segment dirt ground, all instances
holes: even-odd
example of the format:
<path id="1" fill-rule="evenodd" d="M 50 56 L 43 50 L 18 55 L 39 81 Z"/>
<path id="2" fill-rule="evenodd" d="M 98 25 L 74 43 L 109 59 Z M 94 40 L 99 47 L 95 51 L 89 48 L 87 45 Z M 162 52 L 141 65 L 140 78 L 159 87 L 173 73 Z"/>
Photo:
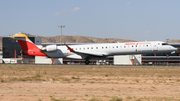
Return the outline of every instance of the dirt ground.
<path id="1" fill-rule="evenodd" d="M 85 66 L 81 65 L 77 66 L 71 65 L 58 65 L 60 66 L 52 65 L 33 65 L 35 66 L 27 65 L 0 65 L 0 101 L 180 101 L 180 68 L 177 66 L 173 67 L 167 66 L 161 67 L 157 67 L 151 66 L 147 67 L 139 66 L 141 67 L 134 66 L 128 67 L 130 66 Z"/>

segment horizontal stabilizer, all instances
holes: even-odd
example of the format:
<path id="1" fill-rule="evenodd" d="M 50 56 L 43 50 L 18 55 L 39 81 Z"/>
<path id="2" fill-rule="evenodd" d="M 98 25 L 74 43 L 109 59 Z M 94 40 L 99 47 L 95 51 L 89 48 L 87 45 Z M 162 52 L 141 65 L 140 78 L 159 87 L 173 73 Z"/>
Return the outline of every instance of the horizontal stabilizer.
<path id="1" fill-rule="evenodd" d="M 25 39 L 30 41 L 26 34 L 15 34 L 17 35 L 14 35 L 10 38 L 17 39 Z"/>

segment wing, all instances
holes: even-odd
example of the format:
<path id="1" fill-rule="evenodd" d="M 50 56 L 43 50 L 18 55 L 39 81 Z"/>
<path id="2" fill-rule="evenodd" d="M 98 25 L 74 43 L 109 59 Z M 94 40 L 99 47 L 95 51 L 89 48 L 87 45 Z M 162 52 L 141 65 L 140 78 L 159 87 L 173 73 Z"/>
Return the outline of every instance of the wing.
<path id="1" fill-rule="evenodd" d="M 71 52 L 75 53 L 83 57 L 101 57 L 105 56 L 105 54 L 99 53 L 95 53 L 85 52 L 81 52 L 75 51 L 67 45 L 66 46 L 70 51 Z"/>

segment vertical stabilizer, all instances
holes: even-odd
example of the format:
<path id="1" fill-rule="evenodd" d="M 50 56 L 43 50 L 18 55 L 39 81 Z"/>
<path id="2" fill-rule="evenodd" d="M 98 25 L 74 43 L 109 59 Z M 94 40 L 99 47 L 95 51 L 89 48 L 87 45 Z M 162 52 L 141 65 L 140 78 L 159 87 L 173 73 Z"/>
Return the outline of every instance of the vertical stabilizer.
<path id="1" fill-rule="evenodd" d="M 26 55 L 37 56 L 47 56 L 48 57 L 45 53 L 41 52 L 40 48 L 39 48 L 28 38 L 26 34 L 15 34 L 17 35 L 12 35 L 14 36 L 10 38 L 16 39 L 24 51 L 24 52 Z"/>

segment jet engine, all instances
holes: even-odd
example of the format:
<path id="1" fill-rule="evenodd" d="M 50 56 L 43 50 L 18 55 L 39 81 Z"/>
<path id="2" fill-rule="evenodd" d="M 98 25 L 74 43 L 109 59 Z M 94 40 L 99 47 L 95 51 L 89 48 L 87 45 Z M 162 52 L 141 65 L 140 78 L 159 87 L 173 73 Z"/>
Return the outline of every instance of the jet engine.
<path id="1" fill-rule="evenodd" d="M 49 45 L 45 47 L 40 48 L 42 49 L 40 50 L 43 51 L 52 52 L 57 50 L 57 46 L 55 45 Z"/>

